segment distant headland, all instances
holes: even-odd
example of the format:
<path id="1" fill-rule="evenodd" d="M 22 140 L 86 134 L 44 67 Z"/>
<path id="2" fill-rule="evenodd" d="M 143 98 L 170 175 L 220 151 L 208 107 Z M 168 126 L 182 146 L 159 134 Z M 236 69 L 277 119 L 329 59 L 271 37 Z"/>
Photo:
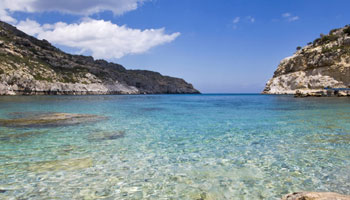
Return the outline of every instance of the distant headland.
<path id="1" fill-rule="evenodd" d="M 62 95 L 66 94 L 71 95 L 98 94 L 171 94 L 200 93 L 193 86 L 182 79 L 164 76 L 159 73 L 145 70 L 127 70 L 121 65 L 108 62 L 104 60 L 96 60 L 92 57 L 79 55 L 74 55 L 68 54 L 53 46 L 47 40 L 40 40 L 28 35 L 9 24 L 0 21 L 0 95 Z"/>
<path id="2" fill-rule="evenodd" d="M 318 38 L 304 47 L 297 47 L 297 51 L 293 56 L 283 59 L 280 63 L 272 78 L 268 81 L 262 94 L 292 94 L 303 97 L 306 96 L 350 96 L 350 69 L 350 26 L 348 25 L 343 28 L 335 29 L 332 30 L 326 35 L 321 34 L 320 38 Z"/>

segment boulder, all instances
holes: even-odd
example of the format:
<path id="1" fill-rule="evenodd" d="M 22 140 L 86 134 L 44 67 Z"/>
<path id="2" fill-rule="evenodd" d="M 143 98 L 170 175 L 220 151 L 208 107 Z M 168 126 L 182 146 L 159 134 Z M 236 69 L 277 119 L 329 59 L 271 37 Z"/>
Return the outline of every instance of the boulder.
<path id="1" fill-rule="evenodd" d="M 283 197 L 282 200 L 350 200 L 350 196 L 331 192 L 294 192 L 296 193 L 289 194 Z"/>
<path id="2" fill-rule="evenodd" d="M 337 95 L 340 97 L 342 97 L 347 96 L 347 92 L 345 91 L 339 91 Z"/>
<path id="3" fill-rule="evenodd" d="M 346 46 L 350 46 L 350 37 L 345 37 L 343 41 L 343 45 Z"/>

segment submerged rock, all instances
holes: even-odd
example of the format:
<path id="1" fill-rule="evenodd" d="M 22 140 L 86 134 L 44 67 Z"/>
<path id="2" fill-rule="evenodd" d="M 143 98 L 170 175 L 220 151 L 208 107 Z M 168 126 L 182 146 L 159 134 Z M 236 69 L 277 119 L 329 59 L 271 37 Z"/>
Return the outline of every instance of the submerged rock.
<path id="1" fill-rule="evenodd" d="M 106 118 L 101 116 L 96 115 L 86 114 L 61 113 L 49 113 L 47 114 L 41 114 L 33 116 L 23 117 L 25 118 L 4 119 L 0 119 L 0 126 L 13 127 L 28 127 L 49 126 L 59 126 L 74 125 L 82 123 L 93 122 L 104 119 Z"/>
<path id="2" fill-rule="evenodd" d="M 0 131 L 0 141 L 5 141 L 18 140 L 25 139 L 29 137 L 30 137 L 44 133 L 45 132 L 34 131 L 30 131 L 32 132 L 16 133 L 1 133 Z"/>
<path id="3" fill-rule="evenodd" d="M 340 194 L 336 193 L 328 192 L 294 192 L 296 193 L 289 194 L 283 197 L 282 200 L 350 200 L 350 196 Z"/>
<path id="4" fill-rule="evenodd" d="M 115 140 L 124 137 L 125 133 L 125 131 L 102 131 L 100 132 L 96 132 L 89 135 L 88 140 L 90 141 L 94 141 L 111 140 Z"/>
<path id="5" fill-rule="evenodd" d="M 93 160 L 90 158 L 82 158 L 78 159 L 72 159 L 62 160 L 46 161 L 34 163 L 29 164 L 28 168 L 26 168 L 30 171 L 37 172 L 56 171 L 66 170 L 67 171 L 82 169 L 92 167 L 93 165 Z"/>

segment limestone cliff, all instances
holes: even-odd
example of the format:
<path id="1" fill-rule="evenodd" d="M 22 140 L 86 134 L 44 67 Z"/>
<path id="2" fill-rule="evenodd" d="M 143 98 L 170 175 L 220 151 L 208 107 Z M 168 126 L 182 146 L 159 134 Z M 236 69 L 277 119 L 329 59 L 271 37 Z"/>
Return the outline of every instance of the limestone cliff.
<path id="1" fill-rule="evenodd" d="M 200 93 L 193 86 L 182 79 L 164 76 L 156 72 L 141 70 L 127 70 L 123 66 L 102 60 L 95 60 L 91 57 L 67 54 L 58 49 L 45 40 L 39 40 L 20 31 L 8 24 L 0 21 L 0 95 L 35 94 L 136 94 L 175 93 Z"/>
<path id="2" fill-rule="evenodd" d="M 298 94 L 308 96 L 308 95 L 313 96 L 313 95 L 326 96 L 327 92 L 326 87 L 333 88 L 346 88 L 350 87 L 350 26 L 346 26 L 343 28 L 331 30 L 328 35 L 322 35 L 312 43 L 302 48 L 299 47 L 297 51 L 293 56 L 283 59 L 280 63 L 272 78 L 267 83 L 263 93 L 266 94 Z M 346 95 L 350 95 L 349 91 L 343 91 L 338 94 Z"/>

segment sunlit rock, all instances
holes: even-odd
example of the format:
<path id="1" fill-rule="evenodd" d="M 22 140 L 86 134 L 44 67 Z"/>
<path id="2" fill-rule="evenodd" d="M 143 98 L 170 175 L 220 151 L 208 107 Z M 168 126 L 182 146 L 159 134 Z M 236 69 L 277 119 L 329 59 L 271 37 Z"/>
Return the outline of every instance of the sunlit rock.
<path id="1" fill-rule="evenodd" d="M 265 94 L 295 94 L 299 97 L 314 96 L 350 96 L 347 91 L 330 90 L 324 89 L 327 88 L 342 89 L 350 87 L 350 57 L 349 38 L 350 26 L 345 26 L 347 27 L 332 30 L 328 35 L 324 35 L 297 51 L 293 56 L 283 59 L 280 63 L 272 78 L 267 83 L 263 92 Z"/>
<path id="2" fill-rule="evenodd" d="M 340 194 L 336 193 L 328 192 L 294 192 L 296 193 L 289 194 L 283 197 L 282 200 L 350 200 L 350 196 Z"/>
<path id="3" fill-rule="evenodd" d="M 34 163 L 29 164 L 28 168 L 26 168 L 30 171 L 37 172 L 56 171 L 60 171 L 63 170 L 68 171 L 82 169 L 88 168 L 93 166 L 93 160 L 90 158 L 81 158 L 79 159 L 72 159 L 62 160 L 46 161 Z"/>
<path id="4" fill-rule="evenodd" d="M 40 114 L 32 116 L 24 117 L 25 118 L 4 119 L 0 119 L 0 126 L 15 127 L 30 127 L 51 126 L 59 126 L 74 125 L 82 123 L 93 122 L 95 122 L 99 120 L 105 119 L 105 117 L 100 116 L 96 115 L 84 114 L 62 113 L 48 113 L 46 114 Z"/>
<path id="5" fill-rule="evenodd" d="M 18 133 L 14 132 L 8 133 L 4 133 L 0 132 L 0 141 L 9 141 L 26 139 L 33 136 L 39 135 L 45 133 L 41 131 L 28 131 L 30 132 Z"/>
<path id="6" fill-rule="evenodd" d="M 291 194 L 289 194 L 287 195 L 282 198 L 282 200 L 350 200 L 350 196 L 340 194 L 332 192 L 295 192 Z"/>

